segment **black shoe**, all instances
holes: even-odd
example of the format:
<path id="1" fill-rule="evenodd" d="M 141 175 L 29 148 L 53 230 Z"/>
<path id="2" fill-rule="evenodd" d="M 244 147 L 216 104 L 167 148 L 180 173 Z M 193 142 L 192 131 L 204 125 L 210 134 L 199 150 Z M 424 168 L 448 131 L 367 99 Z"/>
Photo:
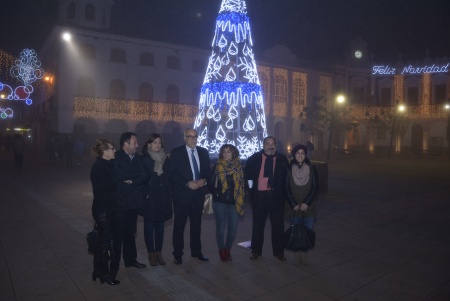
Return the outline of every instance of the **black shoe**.
<path id="1" fill-rule="evenodd" d="M 183 260 L 182 262 L 182 258 L 181 256 L 177 256 L 175 257 L 174 258 L 174 263 L 178 265 L 182 264 Z"/>
<path id="2" fill-rule="evenodd" d="M 136 262 L 130 265 L 124 265 L 128 268 L 129 267 L 134 267 L 139 269 L 146 268 L 146 265 L 138 262 L 136 260 Z"/>
<path id="3" fill-rule="evenodd" d="M 192 255 L 190 256 L 198 259 L 201 261 L 204 261 L 205 262 L 209 260 L 210 259 L 202 254 L 196 256 L 194 255 Z"/>
<path id="4" fill-rule="evenodd" d="M 120 281 L 114 279 L 108 278 L 100 278 L 100 283 L 102 284 L 106 282 L 107 284 L 112 285 L 116 285 L 120 284 Z"/>

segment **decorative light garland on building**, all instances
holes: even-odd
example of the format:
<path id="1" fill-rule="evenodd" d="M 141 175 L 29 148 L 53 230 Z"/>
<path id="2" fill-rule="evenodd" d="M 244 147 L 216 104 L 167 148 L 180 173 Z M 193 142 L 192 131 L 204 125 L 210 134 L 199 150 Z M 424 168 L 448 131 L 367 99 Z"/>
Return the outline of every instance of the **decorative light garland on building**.
<path id="1" fill-rule="evenodd" d="M 246 10 L 245 1 L 237 0 L 223 0 L 216 21 L 215 33 L 212 43 L 212 51 L 201 90 L 197 116 L 194 122 L 194 128 L 199 133 L 198 144 L 208 149 L 212 156 L 218 156 L 220 146 L 226 143 L 235 145 L 239 150 L 241 158 L 245 159 L 255 152 L 261 149 L 263 138 L 267 136 L 263 94 L 259 79 L 258 72 L 252 48 L 253 44 L 251 36 L 250 23 Z"/>
<path id="2" fill-rule="evenodd" d="M 293 72 L 292 75 L 292 109 L 291 114 L 292 118 L 299 117 L 303 111 L 304 106 L 306 105 L 307 97 L 307 73 Z"/>
<path id="3" fill-rule="evenodd" d="M 173 104 L 161 102 L 150 102 L 135 100 L 123 100 L 103 98 L 83 97 L 76 96 L 74 99 L 74 117 L 96 118 L 107 119 L 118 119 L 143 121 L 148 120 L 164 122 L 169 121 L 173 121 L 186 124 L 190 124 L 195 117 L 199 107 L 185 104 Z"/>

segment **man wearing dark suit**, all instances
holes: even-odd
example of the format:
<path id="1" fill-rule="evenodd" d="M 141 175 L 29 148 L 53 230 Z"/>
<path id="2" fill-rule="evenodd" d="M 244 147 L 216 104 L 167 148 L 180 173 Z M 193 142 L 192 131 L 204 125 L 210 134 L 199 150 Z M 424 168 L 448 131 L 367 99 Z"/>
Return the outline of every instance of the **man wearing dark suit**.
<path id="1" fill-rule="evenodd" d="M 142 158 L 136 152 L 138 145 L 138 140 L 136 134 L 131 132 L 126 132 L 121 135 L 120 140 L 120 147 L 122 148 L 115 153 L 115 172 L 118 179 L 117 195 L 118 197 L 118 209 L 114 217 L 113 240 L 113 244 L 114 250 L 110 267 L 113 279 L 118 271 L 123 247 L 123 259 L 126 267 L 145 268 L 145 264 L 140 263 L 136 260 L 137 254 L 135 239 L 137 224 L 138 212 L 144 202 L 145 184 L 149 181 L 149 176 L 146 171 Z"/>
<path id="2" fill-rule="evenodd" d="M 187 219 L 189 216 L 190 224 L 190 238 L 191 256 L 197 258 L 202 261 L 208 261 L 208 258 L 202 254 L 202 248 L 200 239 L 201 229 L 201 220 L 205 195 L 204 187 L 210 175 L 210 161 L 208 151 L 204 148 L 197 146 L 198 133 L 193 129 L 186 129 L 184 135 L 186 144 L 172 150 L 169 163 L 169 180 L 173 183 L 174 194 L 173 198 L 174 214 L 173 236 L 172 239 L 174 260 L 175 264 L 181 264 L 182 260 L 184 245 L 184 231 Z"/>
<path id="3" fill-rule="evenodd" d="M 282 261 L 286 260 L 284 253 L 283 239 L 284 227 L 284 211 L 286 199 L 286 191 L 285 186 L 288 169 L 288 161 L 285 156 L 276 152 L 276 138 L 269 136 L 264 139 L 263 146 L 263 150 L 254 154 L 248 158 L 244 171 L 246 180 L 253 180 L 253 185 L 250 190 L 250 195 L 253 212 L 253 220 L 251 247 L 252 251 L 250 259 L 254 260 L 261 256 L 264 239 L 264 230 L 267 216 L 270 217 L 272 231 L 271 235 L 273 255 Z"/>

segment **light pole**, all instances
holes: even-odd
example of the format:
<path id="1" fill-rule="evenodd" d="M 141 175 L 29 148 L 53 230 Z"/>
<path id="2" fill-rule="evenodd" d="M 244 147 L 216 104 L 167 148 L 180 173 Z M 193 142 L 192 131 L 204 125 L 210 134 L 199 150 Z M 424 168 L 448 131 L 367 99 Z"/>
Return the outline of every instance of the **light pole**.
<path id="1" fill-rule="evenodd" d="M 340 105 L 344 103 L 345 101 L 345 97 L 342 95 L 338 95 L 335 100 L 332 104 L 331 109 L 331 114 L 330 127 L 328 145 L 326 162 L 329 162 L 330 160 L 331 150 L 332 138 L 334 129 L 335 117 L 336 117 L 335 110 L 336 103 L 340 104 Z"/>
<path id="2" fill-rule="evenodd" d="M 450 99 L 447 99 L 447 103 L 444 106 L 444 108 L 447 113 L 447 129 L 446 133 L 448 144 L 448 149 L 449 161 L 450 159 Z"/>
<path id="3" fill-rule="evenodd" d="M 390 157 L 391 156 L 393 140 L 395 135 L 396 135 L 396 128 L 397 114 L 400 113 L 404 112 L 406 108 L 405 107 L 405 106 L 400 104 L 400 105 L 397 106 L 395 111 L 394 111 L 392 127 L 391 133 L 390 142 L 388 153 L 388 157 Z"/>

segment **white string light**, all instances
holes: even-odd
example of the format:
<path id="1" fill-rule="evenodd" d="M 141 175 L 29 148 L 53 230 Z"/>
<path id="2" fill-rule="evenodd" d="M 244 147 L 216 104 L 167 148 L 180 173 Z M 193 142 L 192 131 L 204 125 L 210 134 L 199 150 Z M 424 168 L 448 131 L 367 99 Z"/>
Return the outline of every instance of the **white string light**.
<path id="1" fill-rule="evenodd" d="M 263 96 L 253 52 L 249 18 L 247 17 L 245 1 L 237 0 L 223 0 L 216 22 L 215 33 L 212 44 L 213 49 L 208 63 L 200 96 L 198 112 L 194 122 L 194 128 L 199 132 L 198 144 L 208 149 L 212 156 L 217 156 L 221 145 L 225 143 L 235 145 L 240 152 L 241 158 L 245 159 L 255 152 L 261 149 L 263 140 L 267 135 Z"/>

